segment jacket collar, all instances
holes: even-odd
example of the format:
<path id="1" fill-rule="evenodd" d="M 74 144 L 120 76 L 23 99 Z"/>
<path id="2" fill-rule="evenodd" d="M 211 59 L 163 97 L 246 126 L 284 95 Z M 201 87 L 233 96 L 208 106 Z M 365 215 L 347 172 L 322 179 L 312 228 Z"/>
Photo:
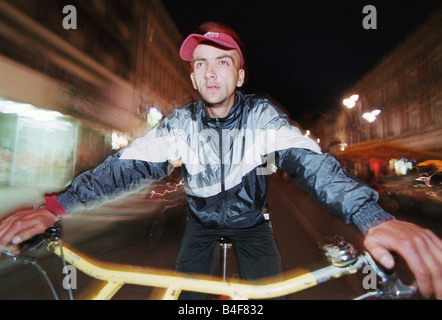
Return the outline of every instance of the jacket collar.
<path id="1" fill-rule="evenodd" d="M 210 117 L 207 113 L 207 107 L 204 101 L 202 99 L 197 103 L 201 106 L 202 112 L 202 119 L 203 123 L 211 127 L 216 127 L 220 126 L 222 128 L 227 128 L 231 126 L 240 115 L 242 111 L 243 107 L 243 101 L 244 103 L 243 94 L 239 91 L 235 91 L 235 98 L 234 103 L 227 116 L 222 118 L 214 118 Z"/>

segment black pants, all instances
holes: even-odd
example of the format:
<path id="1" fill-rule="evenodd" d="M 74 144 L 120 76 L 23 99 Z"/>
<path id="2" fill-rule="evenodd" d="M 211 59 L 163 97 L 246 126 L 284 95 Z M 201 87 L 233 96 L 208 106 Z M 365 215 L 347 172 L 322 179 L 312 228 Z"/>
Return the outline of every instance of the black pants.
<path id="1" fill-rule="evenodd" d="M 233 243 L 238 258 L 242 279 L 247 280 L 257 280 L 261 278 L 278 275 L 282 275 L 282 267 L 281 258 L 275 242 L 273 232 L 269 222 L 265 222 L 254 227 L 245 229 L 216 229 L 206 228 L 189 216 L 176 263 L 176 270 L 180 272 L 213 275 L 218 265 L 218 256 L 217 252 L 218 240 L 221 238 L 229 238 Z M 204 299 L 205 295 L 200 293 L 188 292 L 182 292 L 179 298 L 184 300 L 187 299 Z"/>

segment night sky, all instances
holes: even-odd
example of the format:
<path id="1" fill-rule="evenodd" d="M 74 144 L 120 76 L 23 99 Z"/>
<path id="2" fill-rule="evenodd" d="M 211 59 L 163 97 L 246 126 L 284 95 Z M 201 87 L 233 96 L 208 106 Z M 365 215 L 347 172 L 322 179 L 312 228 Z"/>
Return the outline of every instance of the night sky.
<path id="1" fill-rule="evenodd" d="M 341 106 L 343 92 L 370 70 L 379 60 L 390 52 L 421 24 L 425 21 L 441 1 L 417 0 L 412 1 L 406 0 L 361 1 L 357 0 L 339 1 L 309 1 L 307 5 L 297 1 L 264 1 L 224 0 L 220 1 L 192 0 L 185 1 L 163 0 L 164 4 L 184 37 L 205 21 L 214 21 L 224 23 L 234 28 L 245 43 L 249 77 L 245 92 L 267 93 L 284 106 L 295 120 L 312 120 L 317 114 Z M 377 13 L 377 29 L 365 30 L 361 22 L 368 15 L 362 12 L 365 5 L 374 5 Z"/>

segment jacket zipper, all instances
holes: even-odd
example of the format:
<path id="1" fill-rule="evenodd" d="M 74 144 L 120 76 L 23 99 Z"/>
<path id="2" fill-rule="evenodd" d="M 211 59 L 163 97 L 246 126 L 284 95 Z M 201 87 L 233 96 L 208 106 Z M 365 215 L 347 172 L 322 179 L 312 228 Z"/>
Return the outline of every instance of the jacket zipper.
<path id="1" fill-rule="evenodd" d="M 219 152 L 220 156 L 221 172 L 221 187 L 222 207 L 220 223 L 220 227 L 223 228 L 225 223 L 226 209 L 225 188 L 225 173 L 223 161 L 223 146 L 222 129 L 220 123 L 219 118 L 216 118 L 216 125 L 219 137 Z"/>

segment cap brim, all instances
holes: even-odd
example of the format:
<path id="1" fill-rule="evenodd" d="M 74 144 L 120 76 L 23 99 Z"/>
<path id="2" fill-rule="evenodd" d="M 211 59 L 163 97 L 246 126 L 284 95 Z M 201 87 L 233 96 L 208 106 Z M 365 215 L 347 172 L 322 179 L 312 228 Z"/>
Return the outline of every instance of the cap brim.
<path id="1" fill-rule="evenodd" d="M 205 42 L 213 43 L 226 49 L 233 49 L 237 50 L 240 56 L 241 62 L 241 67 L 243 64 L 243 59 L 241 50 L 237 44 L 236 45 L 223 41 L 218 38 L 213 38 L 207 37 L 203 35 L 197 34 L 191 34 L 184 40 L 181 46 L 180 51 L 180 56 L 184 61 L 193 62 L 193 53 L 195 49 L 200 43 Z"/>

